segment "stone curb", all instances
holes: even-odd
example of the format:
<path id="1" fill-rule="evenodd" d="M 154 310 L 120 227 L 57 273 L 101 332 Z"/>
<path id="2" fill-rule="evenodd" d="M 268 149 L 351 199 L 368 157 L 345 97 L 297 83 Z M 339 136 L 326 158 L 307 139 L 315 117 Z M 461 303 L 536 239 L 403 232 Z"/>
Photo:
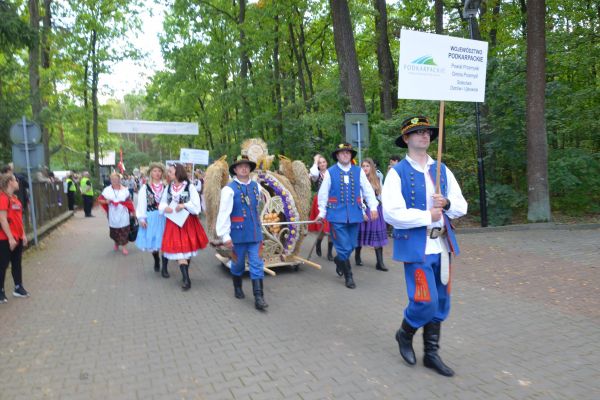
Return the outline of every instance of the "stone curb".
<path id="1" fill-rule="evenodd" d="M 38 241 L 54 229 L 63 223 L 71 217 L 74 216 L 74 211 L 67 211 L 51 220 L 38 229 Z M 27 237 L 29 244 L 26 248 L 25 251 L 28 249 L 33 247 L 34 240 L 33 233 L 28 233 Z"/>
<path id="2" fill-rule="evenodd" d="M 506 232 L 517 231 L 540 230 L 579 230 L 600 229 L 600 223 L 580 224 L 558 224 L 550 222 L 551 223 L 543 223 L 521 224 L 491 227 L 473 227 L 457 228 L 457 234 L 469 234 L 491 232 Z"/>

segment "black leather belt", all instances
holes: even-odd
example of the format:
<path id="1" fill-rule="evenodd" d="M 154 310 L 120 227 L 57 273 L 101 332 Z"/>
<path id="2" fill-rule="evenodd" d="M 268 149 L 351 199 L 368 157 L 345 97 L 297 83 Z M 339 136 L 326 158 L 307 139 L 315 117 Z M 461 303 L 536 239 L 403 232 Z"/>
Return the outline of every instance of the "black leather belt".
<path id="1" fill-rule="evenodd" d="M 436 227 L 431 229 L 427 229 L 427 236 L 428 236 L 432 239 L 436 239 L 440 237 L 444 237 L 446 235 L 447 231 L 445 227 Z"/>

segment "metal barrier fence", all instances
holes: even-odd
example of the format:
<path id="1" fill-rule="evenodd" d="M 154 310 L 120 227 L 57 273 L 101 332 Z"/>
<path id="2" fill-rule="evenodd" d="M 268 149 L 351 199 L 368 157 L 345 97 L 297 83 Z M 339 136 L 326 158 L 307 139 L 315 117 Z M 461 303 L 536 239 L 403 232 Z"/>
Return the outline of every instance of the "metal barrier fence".
<path id="1" fill-rule="evenodd" d="M 36 218 L 38 229 L 43 226 L 48 222 L 68 211 L 67 197 L 64 191 L 62 182 L 44 183 L 46 182 L 34 182 L 32 184 Z M 30 233 L 33 229 L 31 222 L 30 211 L 30 207 L 24 207 L 24 223 L 26 232 Z"/>

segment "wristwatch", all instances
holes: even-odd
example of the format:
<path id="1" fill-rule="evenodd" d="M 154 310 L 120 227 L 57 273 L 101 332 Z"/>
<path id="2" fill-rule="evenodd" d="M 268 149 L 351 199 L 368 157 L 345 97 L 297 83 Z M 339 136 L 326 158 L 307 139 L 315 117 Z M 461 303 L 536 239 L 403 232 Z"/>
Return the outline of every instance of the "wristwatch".
<path id="1" fill-rule="evenodd" d="M 448 211 L 451 205 L 451 203 L 449 199 L 447 197 L 446 199 L 447 203 L 443 208 L 443 210 Z"/>

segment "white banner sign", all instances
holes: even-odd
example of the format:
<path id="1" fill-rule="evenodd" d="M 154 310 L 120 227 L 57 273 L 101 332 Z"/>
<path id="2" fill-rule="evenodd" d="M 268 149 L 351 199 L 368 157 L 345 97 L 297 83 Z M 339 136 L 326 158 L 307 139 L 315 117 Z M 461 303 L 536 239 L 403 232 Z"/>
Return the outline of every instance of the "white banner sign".
<path id="1" fill-rule="evenodd" d="M 403 99 L 434 100 L 484 102 L 486 77 L 488 43 L 486 42 L 420 32 L 402 29 L 401 34 L 398 88 L 398 98 Z"/>
<path id="2" fill-rule="evenodd" d="M 180 153 L 180 161 L 183 163 L 199 164 L 204 165 L 208 165 L 209 161 L 209 151 L 207 150 L 195 149 L 181 148 Z"/>
<path id="3" fill-rule="evenodd" d="M 153 121 L 131 120 L 123 120 L 109 119 L 107 132 L 112 133 L 143 134 L 165 134 L 188 135 L 198 135 L 198 123 L 174 122 Z"/>

